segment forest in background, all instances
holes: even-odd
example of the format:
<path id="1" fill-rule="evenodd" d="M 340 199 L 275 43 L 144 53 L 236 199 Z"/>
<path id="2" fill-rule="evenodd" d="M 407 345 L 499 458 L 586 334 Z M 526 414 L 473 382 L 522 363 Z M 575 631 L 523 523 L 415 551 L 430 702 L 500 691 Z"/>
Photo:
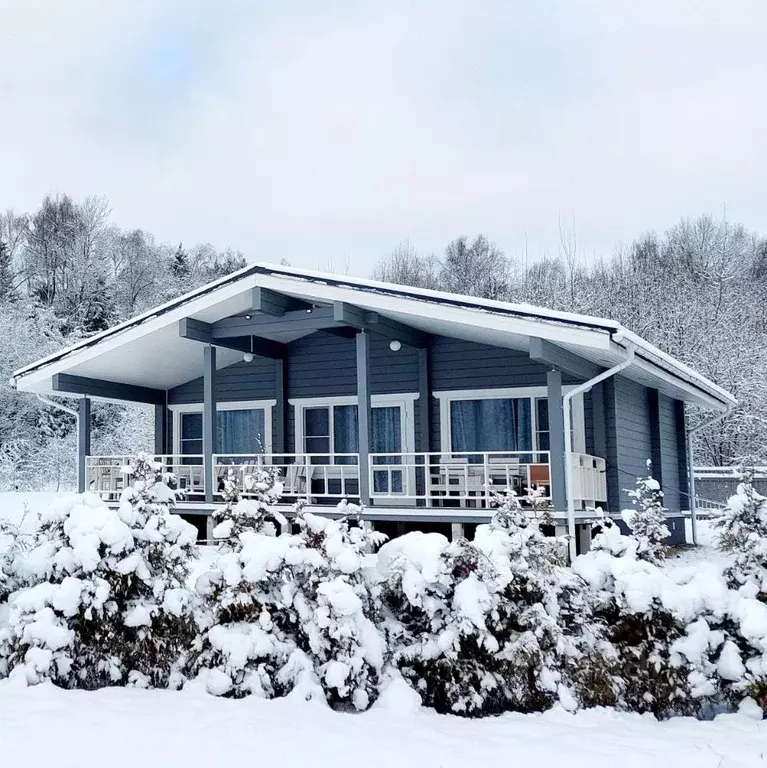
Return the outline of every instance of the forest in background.
<path id="1" fill-rule="evenodd" d="M 609 257 L 585 259 L 580 252 L 574 228 L 560 228 L 559 253 L 534 261 L 509 257 L 484 237 L 460 237 L 450 243 L 441 257 L 419 252 L 407 241 L 380 259 L 372 275 L 377 279 L 613 319 L 704 375 L 736 396 L 740 405 L 726 418 L 700 433 L 696 439 L 696 463 L 703 465 L 728 465 L 740 462 L 767 465 L 767 239 L 725 219 L 707 215 L 682 220 L 663 235 L 648 231 L 627 245 L 619 245 Z M 687 418 L 692 427 L 704 416 L 692 409 Z"/>
<path id="2" fill-rule="evenodd" d="M 601 259 L 583 257 L 574 230 L 561 227 L 558 252 L 536 260 L 506 255 L 484 236 L 455 238 L 441 255 L 422 253 L 405 241 L 379 260 L 372 276 L 386 281 L 540 306 L 614 319 L 734 393 L 741 404 L 731 415 L 702 433 L 697 442 L 697 461 L 702 464 L 767 463 L 767 444 L 764 439 L 767 422 L 767 239 L 723 218 L 705 216 L 684 220 L 664 234 L 646 233 Z M 30 214 L 0 213 L 0 466 L 0 489 L 72 488 L 75 474 L 75 419 L 11 387 L 8 379 L 15 369 L 246 265 L 245 256 L 234 250 L 217 251 L 209 243 L 188 247 L 157 242 L 151 233 L 138 229 L 121 229 L 110 221 L 110 206 L 103 197 L 89 197 L 79 202 L 62 195 L 45 197 L 39 209 Z M 146 407 L 96 403 L 93 412 L 93 453 L 118 454 L 153 448 L 152 410 Z M 701 416 L 693 411 L 688 415 L 692 424 Z M 345 269 L 355 272 L 353 260 Z"/>
<path id="3" fill-rule="evenodd" d="M 0 489 L 53 489 L 74 487 L 76 446 L 75 418 L 9 386 L 11 371 L 244 266 L 244 255 L 231 250 L 217 251 L 210 245 L 172 246 L 157 242 L 152 234 L 139 229 L 122 230 L 110 222 L 110 204 L 102 197 L 89 197 L 79 202 L 66 195 L 46 196 L 38 210 L 30 214 L 0 212 L 0 392 Z M 93 453 L 117 454 L 154 449 L 153 408 L 93 403 Z"/>

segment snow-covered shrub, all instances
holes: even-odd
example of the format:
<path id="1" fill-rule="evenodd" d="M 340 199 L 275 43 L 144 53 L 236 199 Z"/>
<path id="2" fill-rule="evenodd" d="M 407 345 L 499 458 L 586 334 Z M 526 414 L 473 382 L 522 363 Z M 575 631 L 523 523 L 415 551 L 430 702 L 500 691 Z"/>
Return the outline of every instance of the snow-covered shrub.
<path id="1" fill-rule="evenodd" d="M 637 542 L 636 557 L 659 565 L 665 557 L 665 540 L 670 536 L 666 523 L 666 509 L 663 505 L 663 493 L 657 480 L 651 476 L 651 461 L 647 460 L 648 476 L 637 478 L 636 488 L 627 492 L 632 501 L 634 508 L 624 512 L 625 520 L 631 530 L 632 538 Z"/>
<path id="2" fill-rule="evenodd" d="M 473 716 L 511 710 L 540 712 L 559 700 L 569 710 L 584 704 L 611 703 L 612 685 L 600 655 L 609 651 L 587 621 L 590 606 L 582 582 L 563 566 L 566 550 L 561 540 L 543 536 L 540 530 L 540 516 L 534 508 L 524 509 L 512 491 L 495 498 L 497 507 L 491 524 L 478 527 L 473 543 L 464 539 L 451 543 L 438 534 L 411 533 L 386 544 L 379 553 L 379 568 L 383 581 L 383 601 L 388 614 L 386 625 L 396 665 L 423 698 L 424 703 L 441 711 Z"/>
<path id="3" fill-rule="evenodd" d="M 736 493 L 729 499 L 723 516 L 713 523 L 718 531 L 718 547 L 731 557 L 726 573 L 732 585 L 737 588 L 746 583 L 752 583 L 759 593 L 767 593 L 767 499 L 756 492 L 753 483 L 753 469 L 743 469 Z"/>
<path id="4" fill-rule="evenodd" d="M 650 712 L 662 718 L 676 714 L 697 714 L 721 699 L 723 686 L 717 674 L 717 662 L 726 636 L 715 629 L 726 614 L 728 598 L 726 586 L 715 566 L 689 569 L 671 574 L 647 559 L 646 537 L 641 542 L 632 536 L 624 536 L 613 521 L 606 517 L 596 521 L 591 551 L 578 557 L 572 569 L 588 582 L 599 600 L 593 616 L 605 624 L 607 636 L 617 655 L 615 678 L 618 688 L 618 706 L 631 711 Z"/>
<path id="5" fill-rule="evenodd" d="M 334 520 L 299 511 L 295 520 L 299 533 L 273 536 L 260 531 L 242 531 L 232 551 L 222 555 L 214 569 L 199 578 L 197 587 L 210 611 L 210 625 L 197 641 L 197 654 L 192 665 L 192 673 L 206 672 L 210 692 L 237 697 L 253 693 L 270 697 L 281 695 L 306 684 L 307 675 L 313 675 L 331 705 L 366 709 L 375 698 L 384 663 L 384 642 L 376 626 L 377 606 L 375 590 L 368 576 L 371 552 L 383 538 L 361 526 L 351 526 L 351 518 L 359 515 L 360 508 L 342 503 L 343 518 Z"/>
<path id="6" fill-rule="evenodd" d="M 222 494 L 226 502 L 224 506 L 215 510 L 213 516 L 216 523 L 213 533 L 215 539 L 237 541 L 242 532 L 251 531 L 275 535 L 276 531 L 274 524 L 286 525 L 286 520 L 274 507 L 281 497 L 283 487 L 279 479 L 279 470 L 274 467 L 259 464 L 243 474 L 241 484 L 234 470 L 230 471 L 224 481 Z"/>
<path id="7" fill-rule="evenodd" d="M 118 509 L 111 509 L 91 493 L 72 497 L 42 517 L 34 546 L 17 561 L 17 568 L 29 585 L 10 596 L 8 624 L 0 641 L 0 655 L 6 658 L 9 672 L 23 675 L 31 685 L 48 679 L 64 687 L 91 689 L 116 684 L 163 686 L 173 682 L 171 673 L 194 633 L 192 595 L 186 587 L 190 559 L 195 556 L 196 529 L 171 512 L 174 494 L 165 484 L 157 481 L 157 468 L 143 455 L 128 469 L 135 482 L 123 492 Z"/>

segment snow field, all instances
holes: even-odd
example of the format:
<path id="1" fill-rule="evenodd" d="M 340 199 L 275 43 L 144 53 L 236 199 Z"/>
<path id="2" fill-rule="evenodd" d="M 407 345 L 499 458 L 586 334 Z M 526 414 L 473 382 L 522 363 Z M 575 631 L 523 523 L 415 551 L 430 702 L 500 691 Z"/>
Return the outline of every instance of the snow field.
<path id="1" fill-rule="evenodd" d="M 161 765 L 200 768 L 256 763 L 291 768 L 360 768 L 460 768 L 504 765 L 581 768 L 650 768 L 750 768 L 764 765 L 767 751 L 767 724 L 743 715 L 723 715 L 708 723 L 682 717 L 659 723 L 654 718 L 599 709 L 570 714 L 559 708 L 540 715 L 509 714 L 475 721 L 439 714 L 418 705 L 416 695 L 401 682 L 390 687 L 368 712 L 354 715 L 337 713 L 318 701 L 306 702 L 293 697 L 269 701 L 252 697 L 236 701 L 213 697 L 198 688 L 179 692 L 109 688 L 94 692 L 65 691 L 48 684 L 26 688 L 0 681 L 0 762 L 10 766 L 73 768 L 131 768 Z"/>

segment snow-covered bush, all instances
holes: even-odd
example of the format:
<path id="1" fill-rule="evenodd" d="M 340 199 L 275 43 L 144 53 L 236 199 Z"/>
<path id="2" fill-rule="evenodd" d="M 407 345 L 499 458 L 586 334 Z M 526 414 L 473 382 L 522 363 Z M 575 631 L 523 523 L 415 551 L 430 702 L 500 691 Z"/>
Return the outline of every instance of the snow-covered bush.
<path id="1" fill-rule="evenodd" d="M 632 501 L 634 508 L 624 512 L 625 520 L 631 530 L 632 538 L 637 542 L 636 557 L 659 565 L 665 557 L 665 541 L 670 536 L 666 523 L 666 509 L 663 505 L 663 493 L 657 480 L 651 476 L 651 461 L 647 460 L 648 476 L 637 478 L 636 488 L 627 492 Z"/>
<path id="2" fill-rule="evenodd" d="M 723 515 L 714 524 L 718 532 L 718 545 L 721 550 L 731 557 L 726 573 L 735 589 L 746 583 L 752 583 L 759 593 L 767 593 L 767 499 L 756 492 L 753 483 L 753 469 L 743 469 L 736 493 L 729 499 Z"/>
<path id="3" fill-rule="evenodd" d="M 588 624 L 589 602 L 581 581 L 563 566 L 566 550 L 561 540 L 542 536 L 539 515 L 534 508 L 524 509 L 512 491 L 495 498 L 497 507 L 491 524 L 478 527 L 473 543 L 464 539 L 451 543 L 438 534 L 411 533 L 384 545 L 379 554 L 384 604 L 388 614 L 386 626 L 396 665 L 428 705 L 440 711 L 475 716 L 509 710 L 542 711 L 558 700 L 569 710 L 584 704 L 611 703 L 612 683 L 603 672 L 602 654 L 610 651 Z"/>
<path id="4" fill-rule="evenodd" d="M 0 650 L 10 673 L 25 677 L 30 685 L 48 679 L 64 687 L 92 689 L 107 685 L 126 684 L 161 686 L 174 683 L 172 672 L 194 634 L 192 594 L 186 587 L 190 559 L 195 556 L 196 529 L 171 512 L 173 492 L 157 478 L 157 468 L 143 455 L 129 469 L 134 484 L 123 492 L 118 509 L 110 509 L 98 497 L 88 494 L 72 497 L 42 517 L 34 545 L 17 560 L 17 570 L 28 585 L 10 595 L 8 625 L 2 631 Z"/>
<path id="5" fill-rule="evenodd" d="M 298 510 L 295 520 L 299 533 L 274 536 L 257 529 L 240 533 L 232 551 L 222 555 L 214 569 L 199 578 L 197 588 L 209 607 L 209 626 L 198 639 L 192 673 L 206 672 L 209 691 L 236 697 L 254 693 L 270 697 L 286 694 L 312 677 L 332 705 L 365 710 L 376 697 L 384 662 L 384 642 L 376 626 L 377 608 L 375 589 L 367 575 L 372 551 L 383 539 L 363 526 L 351 526 L 351 517 L 358 517 L 360 508 L 342 503 L 343 518 L 335 521 Z"/>
<path id="6" fill-rule="evenodd" d="M 649 712 L 662 717 L 680 714 L 703 714 L 735 704 L 747 696 L 760 696 L 759 680 L 764 678 L 767 643 L 767 606 L 743 594 L 730 590 L 717 563 L 704 563 L 684 568 L 661 568 L 639 556 L 639 542 L 631 536 L 622 535 L 617 525 L 608 518 L 599 520 L 590 552 L 577 558 L 572 569 L 588 582 L 600 599 L 594 618 L 603 621 L 618 658 L 615 674 L 619 694 L 618 706 L 631 711 Z"/>
<path id="7" fill-rule="evenodd" d="M 277 533 L 274 523 L 286 526 L 286 520 L 274 507 L 281 497 L 283 487 L 279 479 L 279 472 L 277 468 L 260 464 L 249 469 L 242 476 L 241 485 L 235 470 L 231 470 L 224 480 L 222 494 L 226 502 L 224 506 L 215 510 L 213 516 L 216 524 L 213 533 L 215 539 L 237 541 L 242 533 L 249 531 L 259 532 L 273 535 Z"/>

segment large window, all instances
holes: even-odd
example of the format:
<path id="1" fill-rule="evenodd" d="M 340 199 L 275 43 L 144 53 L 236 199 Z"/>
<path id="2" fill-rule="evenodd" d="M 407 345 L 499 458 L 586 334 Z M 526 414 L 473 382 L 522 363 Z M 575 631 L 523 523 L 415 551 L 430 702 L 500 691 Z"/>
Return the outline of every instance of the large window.
<path id="1" fill-rule="evenodd" d="M 527 451 L 532 449 L 531 398 L 494 398 L 492 399 L 471 399 L 450 401 L 450 424 L 451 450 L 455 453 L 489 451 Z"/>
<path id="2" fill-rule="evenodd" d="M 341 405 L 313 406 L 303 408 L 303 449 L 308 454 L 313 454 L 312 463 L 323 464 L 328 462 L 330 454 L 359 453 L 358 406 L 353 404 L 339 404 Z M 391 453 L 399 454 L 402 450 L 402 407 L 398 406 L 373 406 L 371 418 L 371 453 Z M 348 464 L 356 463 L 356 457 L 336 455 L 331 463 Z"/>
<path id="3" fill-rule="evenodd" d="M 441 401 L 441 414 L 442 450 L 456 454 L 478 452 L 520 452 L 520 461 L 543 462 L 547 459 L 538 453 L 550 451 L 551 441 L 548 403 L 545 386 L 514 390 L 492 391 L 472 390 L 437 393 Z M 572 398 L 571 440 L 573 452 L 586 452 L 584 399 L 582 394 Z M 469 461 L 482 461 L 480 456 L 470 457 Z"/>
<path id="4" fill-rule="evenodd" d="M 268 436 L 266 432 L 266 414 L 264 408 L 243 408 L 237 409 L 216 410 L 216 423 L 215 452 L 219 454 L 245 455 L 262 453 L 268 450 Z M 179 453 L 186 456 L 193 455 L 200 456 L 203 452 L 203 416 L 201 411 L 180 412 L 179 424 L 178 447 Z"/>

